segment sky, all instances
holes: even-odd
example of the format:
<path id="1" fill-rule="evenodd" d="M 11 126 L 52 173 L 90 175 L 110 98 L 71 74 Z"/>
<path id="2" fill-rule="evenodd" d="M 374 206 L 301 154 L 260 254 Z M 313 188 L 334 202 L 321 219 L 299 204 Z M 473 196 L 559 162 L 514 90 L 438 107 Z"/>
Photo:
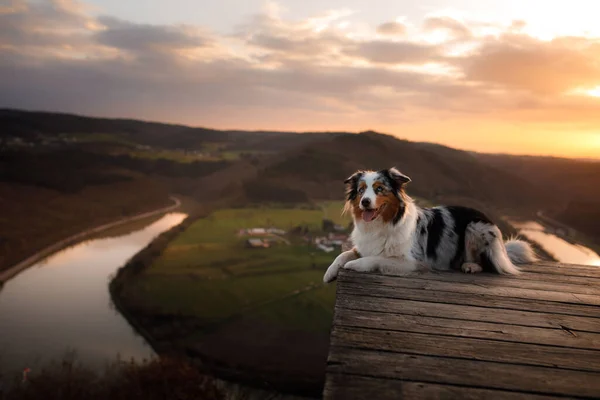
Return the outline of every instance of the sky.
<path id="1" fill-rule="evenodd" d="M 436 142 L 462 149 L 489 152 L 600 158 L 600 2 L 595 0 L 548 1 L 536 0 L 366 0 L 214 0 L 210 1 L 190 0 L 0 0 L 0 107 L 67 112 L 98 116 L 135 118 L 225 129 L 257 129 L 303 131 L 352 131 L 375 130 L 411 140 Z"/>

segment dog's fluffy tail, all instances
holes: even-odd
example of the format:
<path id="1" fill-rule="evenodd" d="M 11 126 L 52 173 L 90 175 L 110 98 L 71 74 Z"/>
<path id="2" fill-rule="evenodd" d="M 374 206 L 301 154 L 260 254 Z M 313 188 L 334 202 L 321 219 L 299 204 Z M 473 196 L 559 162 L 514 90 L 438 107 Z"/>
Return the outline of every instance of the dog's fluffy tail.
<path id="1" fill-rule="evenodd" d="M 509 258 L 512 263 L 520 264 L 531 263 L 538 261 L 538 258 L 535 253 L 531 245 L 527 242 L 521 240 L 515 239 L 509 239 L 505 244 L 506 250 Z"/>
<path id="2" fill-rule="evenodd" d="M 530 244 L 524 241 L 512 238 L 505 243 L 502 239 L 502 234 L 497 226 L 489 223 L 478 222 L 472 224 L 467 227 L 466 243 L 467 251 L 472 251 L 481 255 L 481 261 L 483 265 L 491 265 L 499 274 L 518 274 L 521 272 L 515 264 L 522 264 L 536 262 L 537 258 Z"/>
<path id="3" fill-rule="evenodd" d="M 520 264 L 529 263 L 537 261 L 537 258 L 530 244 L 521 240 L 512 239 L 504 243 L 500 240 L 494 240 L 487 249 L 487 255 L 499 274 L 510 274 L 515 275 L 521 272 L 515 264 Z"/>

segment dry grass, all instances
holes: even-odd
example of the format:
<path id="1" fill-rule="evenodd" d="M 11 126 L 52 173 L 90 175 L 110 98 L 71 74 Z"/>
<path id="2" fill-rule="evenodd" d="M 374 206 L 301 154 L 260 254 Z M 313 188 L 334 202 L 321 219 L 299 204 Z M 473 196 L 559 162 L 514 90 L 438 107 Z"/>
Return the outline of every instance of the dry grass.
<path id="1" fill-rule="evenodd" d="M 103 374 L 96 373 L 75 362 L 67 360 L 50 365 L 38 373 L 29 375 L 27 381 L 23 382 L 21 377 L 15 377 L 4 395 L 0 391 L 0 399 L 7 400 L 160 400 L 164 399 L 183 400 L 213 400 L 224 399 L 223 395 L 210 378 L 203 375 L 195 368 L 182 360 L 166 358 L 147 361 L 140 364 L 116 362 Z"/>

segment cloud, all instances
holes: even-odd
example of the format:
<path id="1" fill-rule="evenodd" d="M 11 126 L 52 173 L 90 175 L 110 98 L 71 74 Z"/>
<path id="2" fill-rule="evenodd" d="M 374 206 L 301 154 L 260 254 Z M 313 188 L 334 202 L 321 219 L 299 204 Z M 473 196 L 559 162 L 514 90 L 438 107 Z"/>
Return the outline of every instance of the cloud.
<path id="1" fill-rule="evenodd" d="M 504 34 L 497 38 L 490 38 L 483 41 L 477 51 L 463 58 L 460 63 L 464 70 L 467 78 L 471 80 L 499 85 L 506 88 L 529 91 L 541 95 L 559 95 L 581 86 L 600 86 L 600 42 L 581 38 L 561 38 L 548 41 L 543 41 L 521 34 Z"/>
<path id="2" fill-rule="evenodd" d="M 211 40 L 207 37 L 200 34 L 198 30 L 191 27 L 181 26 L 165 26 L 142 24 L 137 24 L 111 17 L 104 16 L 97 19 L 104 27 L 95 34 L 95 38 L 100 44 L 114 48 L 132 51 L 162 51 L 203 47 L 211 44 Z"/>
<path id="3" fill-rule="evenodd" d="M 426 31 L 442 31 L 447 33 L 453 38 L 457 38 L 464 39 L 471 38 L 472 34 L 471 30 L 466 25 L 459 21 L 450 17 L 444 16 L 439 17 L 429 17 L 424 20 L 423 25 L 423 29 Z"/>
<path id="4" fill-rule="evenodd" d="M 439 58 L 439 47 L 434 45 L 404 41 L 400 42 L 394 41 L 371 40 L 355 44 L 352 49 L 348 51 L 348 54 L 376 63 L 393 64 L 422 64 L 435 61 Z"/>
<path id="5" fill-rule="evenodd" d="M 253 16 L 240 24 L 232 34 L 214 34 L 200 27 L 140 24 L 108 16 L 94 17 L 80 2 L 55 0 L 38 2 L 13 1 L 10 6 L 0 9 L 0 107 L 14 107 L 153 119 L 221 127 L 277 127 L 279 123 L 292 130 L 297 122 L 303 130 L 310 124 L 317 130 L 415 123 L 416 121 L 479 118 L 532 123 L 568 123 L 575 117 L 580 124 L 600 124 L 600 100 L 572 93 L 576 89 L 600 86 L 600 47 L 597 39 L 585 37 L 565 37 L 543 42 L 522 32 L 523 23 L 493 27 L 499 34 L 480 34 L 480 22 L 463 22 L 445 17 L 429 17 L 422 23 L 423 31 L 408 32 L 401 23 L 389 23 L 360 30 L 349 10 L 335 10 L 301 20 L 284 20 L 278 8 L 271 6 L 268 13 Z M 429 42 L 427 33 L 443 31 L 445 40 Z"/>
<path id="6" fill-rule="evenodd" d="M 83 46 L 86 41 L 85 35 L 93 25 L 93 20 L 86 15 L 79 12 L 77 4 L 70 1 L 60 0 L 30 3 L 23 0 L 17 0 L 0 11 L 0 45 L 7 47 L 13 47 L 28 46 L 32 47 L 59 46 Z"/>
<path id="7" fill-rule="evenodd" d="M 379 25 L 376 30 L 380 35 L 400 36 L 407 34 L 407 28 L 404 24 L 397 22 L 389 22 Z"/>

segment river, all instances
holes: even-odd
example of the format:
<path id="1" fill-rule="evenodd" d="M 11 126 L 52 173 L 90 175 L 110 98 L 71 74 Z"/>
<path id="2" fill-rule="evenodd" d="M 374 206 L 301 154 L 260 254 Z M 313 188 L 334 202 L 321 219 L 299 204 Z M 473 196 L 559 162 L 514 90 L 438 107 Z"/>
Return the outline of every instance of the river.
<path id="1" fill-rule="evenodd" d="M 509 222 L 518 230 L 520 234 L 537 243 L 556 259 L 560 262 L 566 263 L 587 265 L 596 266 L 600 266 L 600 255 L 588 248 L 579 244 L 575 244 L 555 235 L 538 222 L 530 221 L 521 222 L 511 221 Z"/>
<path id="2" fill-rule="evenodd" d="M 116 310 L 111 300 L 108 288 L 109 281 L 116 271 L 159 234 L 182 222 L 186 215 L 182 213 L 170 213 L 143 223 L 138 222 L 119 227 L 110 238 L 110 232 L 67 248 L 32 266 L 7 282 L 0 291 L 0 372 L 18 371 L 27 368 L 36 369 L 50 361 L 75 356 L 76 360 L 92 368 L 101 369 L 118 358 L 140 360 L 154 356 L 153 350 Z M 127 232 L 127 226 L 134 231 Z"/>

